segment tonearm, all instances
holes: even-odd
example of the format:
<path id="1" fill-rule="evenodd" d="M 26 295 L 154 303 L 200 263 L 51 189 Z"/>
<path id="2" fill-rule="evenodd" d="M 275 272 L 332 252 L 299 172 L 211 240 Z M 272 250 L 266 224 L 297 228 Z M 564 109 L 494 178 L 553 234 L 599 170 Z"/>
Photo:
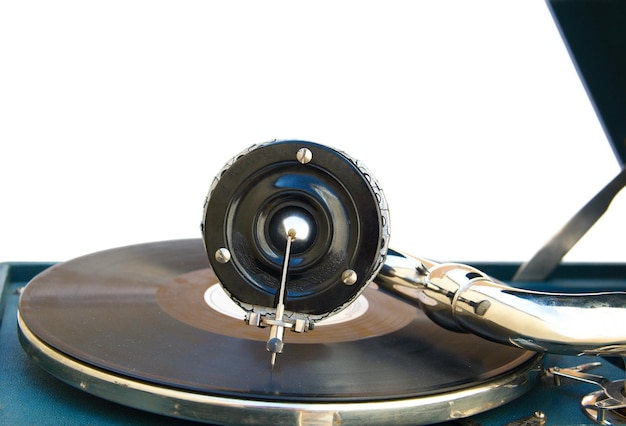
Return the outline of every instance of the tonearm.
<path id="1" fill-rule="evenodd" d="M 569 355 L 621 355 L 626 353 L 626 292 L 558 293 L 528 290 L 514 287 L 503 283 L 468 265 L 453 263 L 440 264 L 390 250 L 376 281 L 382 287 L 418 305 L 430 319 L 441 326 L 454 331 L 469 332 L 493 341 L 535 351 Z"/>
<path id="2" fill-rule="evenodd" d="M 266 349 L 272 353 L 272 363 L 283 348 L 285 328 L 300 333 L 312 329 L 315 323 L 340 311 L 356 299 L 373 279 L 380 287 L 417 305 L 436 323 L 453 331 L 473 333 L 490 340 L 535 351 L 565 354 L 624 355 L 626 348 L 626 292 L 605 292 L 570 294 L 525 290 L 502 283 L 471 266 L 453 263 L 439 263 L 388 249 L 389 231 L 389 216 L 384 195 L 373 175 L 359 161 L 329 147 L 305 141 L 273 141 L 264 144 L 254 145 L 232 159 L 215 178 L 205 203 L 202 231 L 209 259 L 227 294 L 247 312 L 247 322 L 253 325 L 271 328 Z"/>

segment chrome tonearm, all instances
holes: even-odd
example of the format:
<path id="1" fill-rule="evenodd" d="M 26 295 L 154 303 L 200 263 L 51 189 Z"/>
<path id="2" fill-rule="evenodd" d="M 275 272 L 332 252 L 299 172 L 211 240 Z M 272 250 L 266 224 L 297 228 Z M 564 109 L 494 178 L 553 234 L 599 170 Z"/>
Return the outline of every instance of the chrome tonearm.
<path id="1" fill-rule="evenodd" d="M 441 326 L 454 331 L 472 333 L 492 341 L 535 351 L 569 355 L 626 355 L 626 292 L 604 292 L 579 294 L 555 293 L 522 289 L 509 286 L 468 265 L 452 263 L 439 263 L 393 251 L 389 251 L 385 262 L 375 281 L 384 289 L 418 305 L 430 319 Z"/>
<path id="2" fill-rule="evenodd" d="M 626 292 L 574 293 L 553 293 L 516 288 L 497 281 L 469 265 L 439 263 L 389 250 L 389 214 L 384 195 L 377 181 L 361 162 L 339 151 L 310 141 L 274 141 L 252 146 L 232 159 L 217 175 L 206 198 L 202 226 L 204 243 L 212 268 L 229 297 L 247 313 L 247 322 L 253 326 L 272 327 L 267 347 L 275 360 L 275 355 L 282 352 L 284 328 L 302 332 L 313 328 L 315 323 L 339 312 L 355 300 L 373 279 L 383 288 L 416 304 L 436 323 L 450 330 L 473 333 L 486 339 L 534 351 L 562 354 L 626 355 Z M 298 233 L 294 240 L 285 233 L 292 228 Z"/>

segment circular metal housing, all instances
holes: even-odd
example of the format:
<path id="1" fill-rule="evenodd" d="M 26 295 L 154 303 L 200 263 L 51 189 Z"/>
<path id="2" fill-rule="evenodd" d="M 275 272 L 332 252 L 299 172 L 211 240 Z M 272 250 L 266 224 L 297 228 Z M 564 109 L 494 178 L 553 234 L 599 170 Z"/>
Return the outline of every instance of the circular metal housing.
<path id="1" fill-rule="evenodd" d="M 381 268 L 387 249 L 389 229 L 386 201 L 375 179 L 359 162 L 341 152 L 316 143 L 301 141 L 275 141 L 253 146 L 237 156 L 223 168 L 214 181 L 206 200 L 202 225 L 204 244 L 217 277 L 231 298 L 248 311 L 271 312 L 276 302 L 288 231 L 294 229 L 295 235 L 290 256 L 285 305 L 289 315 L 303 316 L 314 322 L 341 310 L 358 296 Z M 219 263 L 212 254 L 224 247 L 232 254 L 229 263 Z M 345 285 L 343 272 L 351 269 L 358 278 L 352 285 Z"/>

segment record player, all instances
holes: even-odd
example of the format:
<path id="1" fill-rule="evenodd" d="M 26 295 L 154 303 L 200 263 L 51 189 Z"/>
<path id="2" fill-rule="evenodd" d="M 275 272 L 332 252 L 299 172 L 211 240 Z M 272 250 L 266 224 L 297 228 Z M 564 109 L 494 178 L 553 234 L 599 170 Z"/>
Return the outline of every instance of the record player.
<path id="1" fill-rule="evenodd" d="M 562 257 L 607 208 L 615 194 L 626 184 L 624 169 L 532 258 L 523 265 L 496 263 L 442 263 L 389 248 L 391 218 L 383 192 L 370 169 L 347 153 L 309 141 L 281 140 L 255 145 L 233 157 L 216 175 L 203 207 L 200 238 L 137 244 L 86 255 L 61 264 L 2 264 L 3 389 L 0 411 L 6 424 L 32 422 L 32 411 L 38 410 L 42 423 L 82 424 L 179 423 L 196 421 L 212 424 L 467 424 L 626 424 L 626 397 L 623 359 L 626 349 L 626 264 L 559 264 Z M 626 159 L 624 147 L 624 37 L 600 38 L 592 47 L 578 35 L 622 33 L 626 7 L 615 2 L 610 12 L 604 3 L 553 2 L 549 3 L 622 165 Z M 598 45 L 608 50 L 596 56 Z"/>

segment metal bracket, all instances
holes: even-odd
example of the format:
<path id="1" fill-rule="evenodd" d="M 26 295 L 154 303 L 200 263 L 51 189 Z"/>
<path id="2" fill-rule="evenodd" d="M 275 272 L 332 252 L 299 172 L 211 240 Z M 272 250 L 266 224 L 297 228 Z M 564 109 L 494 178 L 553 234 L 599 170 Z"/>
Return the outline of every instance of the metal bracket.
<path id="1" fill-rule="evenodd" d="M 598 361 L 593 363 L 585 364 L 570 368 L 565 368 L 553 367 L 548 369 L 547 373 L 552 375 L 557 386 L 561 384 L 560 379 L 562 377 L 597 385 L 601 390 L 589 394 L 582 398 L 581 403 L 581 407 L 583 411 L 590 419 L 599 424 L 608 425 L 626 424 L 626 418 L 616 411 L 626 409 L 626 397 L 624 393 L 626 382 L 625 380 L 620 380 L 612 381 L 602 376 L 588 373 L 586 372 L 601 365 Z"/>

